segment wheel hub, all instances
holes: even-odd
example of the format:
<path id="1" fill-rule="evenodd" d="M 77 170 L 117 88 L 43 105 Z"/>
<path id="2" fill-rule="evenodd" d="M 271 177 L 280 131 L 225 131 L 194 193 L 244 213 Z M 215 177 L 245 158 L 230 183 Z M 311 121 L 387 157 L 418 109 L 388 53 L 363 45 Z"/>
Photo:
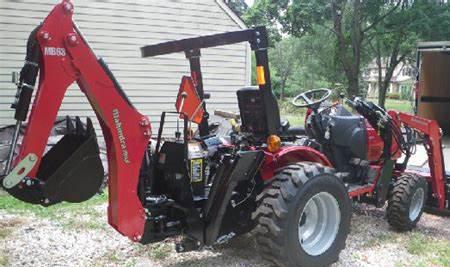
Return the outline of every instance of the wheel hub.
<path id="1" fill-rule="evenodd" d="M 424 191 L 422 188 L 418 188 L 413 195 L 412 199 L 411 200 L 411 204 L 409 210 L 409 217 L 411 221 L 415 221 L 420 214 L 421 211 L 424 203 L 424 199 L 425 195 Z"/>
<path id="2" fill-rule="evenodd" d="M 341 213 L 339 207 L 338 202 L 334 196 L 327 192 L 320 192 L 312 197 L 307 203 L 304 208 L 299 219 L 298 230 L 298 237 L 301 246 L 306 253 L 312 256 L 316 256 L 321 254 L 331 247 L 337 235 L 341 218 Z"/>

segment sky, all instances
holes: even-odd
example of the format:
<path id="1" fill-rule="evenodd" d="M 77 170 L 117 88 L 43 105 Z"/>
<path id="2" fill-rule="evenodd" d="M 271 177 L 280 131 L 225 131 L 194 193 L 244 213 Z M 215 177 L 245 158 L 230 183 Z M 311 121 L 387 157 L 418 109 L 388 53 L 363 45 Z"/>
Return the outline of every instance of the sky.
<path id="1" fill-rule="evenodd" d="M 246 2 L 248 6 L 252 6 L 254 2 L 254 0 L 245 0 L 245 2 Z"/>

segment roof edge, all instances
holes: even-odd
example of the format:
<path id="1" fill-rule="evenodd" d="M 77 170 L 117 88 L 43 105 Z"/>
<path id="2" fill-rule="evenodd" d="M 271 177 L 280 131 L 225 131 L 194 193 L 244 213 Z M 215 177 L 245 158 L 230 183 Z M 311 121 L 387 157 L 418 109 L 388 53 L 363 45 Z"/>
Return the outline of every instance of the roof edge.
<path id="1" fill-rule="evenodd" d="M 215 1 L 225 12 L 237 25 L 243 29 L 247 29 L 248 28 L 246 24 L 243 21 L 223 0 L 215 0 Z"/>

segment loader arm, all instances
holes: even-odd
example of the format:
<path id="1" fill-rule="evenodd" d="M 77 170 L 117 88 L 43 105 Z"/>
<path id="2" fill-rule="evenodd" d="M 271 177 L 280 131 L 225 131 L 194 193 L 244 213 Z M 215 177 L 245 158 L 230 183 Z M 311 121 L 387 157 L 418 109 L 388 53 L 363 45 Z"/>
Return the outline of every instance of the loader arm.
<path id="1" fill-rule="evenodd" d="M 433 120 L 429 120 L 421 117 L 401 112 L 390 111 L 391 116 L 392 115 L 396 114 L 400 121 L 404 124 L 415 130 L 424 136 L 424 143 L 428 156 L 428 161 L 430 169 L 430 176 L 433 195 L 437 202 L 437 209 L 445 209 L 446 203 L 445 188 L 446 184 L 445 177 L 445 168 L 443 154 L 442 152 L 441 131 L 437 122 Z"/>
<path id="2" fill-rule="evenodd" d="M 69 0 L 63 0 L 60 4 L 56 5 L 43 23 L 34 34 L 39 46 L 41 55 L 38 64 L 40 73 L 38 86 L 21 147 L 18 155 L 12 162 L 13 170 L 3 179 L 10 182 L 10 192 L 19 192 L 25 187 L 24 183 L 25 179 L 40 180 L 38 176 L 42 161 L 44 151 L 50 132 L 67 89 L 75 81 L 85 95 L 94 110 L 102 130 L 106 142 L 109 171 L 109 198 L 108 217 L 109 223 L 122 234 L 136 241 L 140 240 L 144 230 L 145 214 L 141 203 L 138 197 L 138 183 L 141 164 L 148 147 L 151 133 L 151 127 L 147 118 L 136 110 L 128 100 L 106 65 L 102 60 L 97 58 L 72 20 L 73 6 Z M 26 165 L 31 154 L 35 163 L 29 168 L 19 168 L 21 163 Z M 19 109 L 27 110 L 30 103 L 21 99 Z M 11 182 L 11 177 L 20 178 L 16 184 Z"/>

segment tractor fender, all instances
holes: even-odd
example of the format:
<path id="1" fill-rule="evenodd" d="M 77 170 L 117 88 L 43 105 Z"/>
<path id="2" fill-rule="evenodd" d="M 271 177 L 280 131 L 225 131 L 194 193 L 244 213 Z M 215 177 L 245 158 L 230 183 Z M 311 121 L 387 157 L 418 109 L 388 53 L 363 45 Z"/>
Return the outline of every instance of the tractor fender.
<path id="1" fill-rule="evenodd" d="M 332 165 L 326 156 L 318 151 L 310 147 L 304 146 L 290 146 L 282 148 L 278 151 L 274 153 L 264 150 L 265 158 L 262 166 L 260 171 L 261 177 L 264 181 L 270 180 L 275 175 L 276 170 L 288 165 L 295 163 L 304 161 L 313 162 L 319 163 L 325 166 L 332 167 Z"/>

